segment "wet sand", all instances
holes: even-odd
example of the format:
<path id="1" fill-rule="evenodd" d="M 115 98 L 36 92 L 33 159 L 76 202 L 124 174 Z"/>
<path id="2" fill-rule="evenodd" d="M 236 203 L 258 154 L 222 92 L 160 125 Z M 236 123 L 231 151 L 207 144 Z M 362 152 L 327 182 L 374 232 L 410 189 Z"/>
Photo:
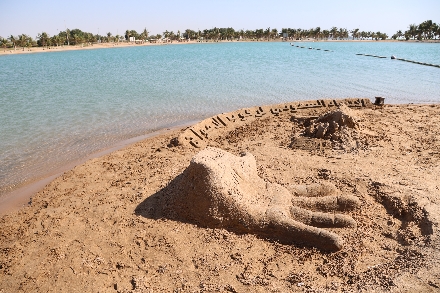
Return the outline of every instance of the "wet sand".
<path id="1" fill-rule="evenodd" d="M 194 121 L 190 123 L 180 124 L 170 128 L 160 130 L 140 136 L 125 140 L 117 143 L 112 146 L 89 155 L 81 159 L 79 159 L 64 165 L 49 173 L 35 174 L 35 180 L 21 184 L 9 192 L 4 193 L 0 197 L 0 216 L 20 209 L 30 204 L 32 196 L 33 196 L 44 188 L 48 184 L 56 178 L 62 175 L 63 173 L 72 169 L 76 166 L 82 164 L 91 159 L 100 157 L 145 139 L 186 127 L 194 123 Z"/>

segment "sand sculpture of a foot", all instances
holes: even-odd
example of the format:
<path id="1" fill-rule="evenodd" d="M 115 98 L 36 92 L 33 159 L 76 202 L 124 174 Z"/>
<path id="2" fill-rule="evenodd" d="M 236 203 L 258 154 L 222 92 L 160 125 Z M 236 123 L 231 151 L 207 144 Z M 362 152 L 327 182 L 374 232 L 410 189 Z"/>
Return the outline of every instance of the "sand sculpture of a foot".
<path id="1" fill-rule="evenodd" d="M 246 153 L 239 157 L 219 149 L 208 147 L 194 156 L 188 168 L 179 176 L 171 182 L 162 198 L 162 212 L 170 216 L 210 228 L 222 227 L 236 232 L 251 233 L 278 240 L 284 243 L 297 243 L 325 250 L 336 251 L 343 247 L 343 239 L 336 234 L 324 229 L 330 227 L 356 227 L 356 223 L 351 217 L 341 214 L 316 212 L 316 210 L 332 211 L 353 209 L 359 206 L 359 199 L 353 196 L 342 196 L 334 195 L 335 189 L 325 185 L 296 186 L 294 196 L 285 188 L 278 184 L 266 182 L 257 175 L 256 160 L 252 154 Z"/>

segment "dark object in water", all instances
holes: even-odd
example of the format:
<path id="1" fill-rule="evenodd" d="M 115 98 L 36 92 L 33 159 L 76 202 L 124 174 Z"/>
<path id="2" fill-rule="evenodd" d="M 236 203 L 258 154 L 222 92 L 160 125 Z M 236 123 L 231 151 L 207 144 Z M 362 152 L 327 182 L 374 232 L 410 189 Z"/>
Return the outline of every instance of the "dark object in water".
<path id="1" fill-rule="evenodd" d="M 395 59 L 397 58 L 393 55 L 392 54 L 391 59 Z"/>

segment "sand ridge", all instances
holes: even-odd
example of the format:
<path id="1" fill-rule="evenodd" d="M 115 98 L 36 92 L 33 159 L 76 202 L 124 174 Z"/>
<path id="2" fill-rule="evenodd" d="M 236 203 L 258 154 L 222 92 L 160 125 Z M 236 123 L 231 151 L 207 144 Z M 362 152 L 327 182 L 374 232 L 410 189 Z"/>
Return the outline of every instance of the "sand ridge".
<path id="1" fill-rule="evenodd" d="M 144 141 L 76 167 L 55 180 L 33 198 L 31 206 L 0 218 L 0 292 L 48 292 L 59 291 L 108 292 L 412 292 L 437 292 L 440 287 L 439 227 L 440 219 L 440 188 L 437 177 L 440 172 L 440 105 L 386 105 L 382 107 L 350 107 L 358 125 L 351 135 L 351 147 L 339 147 L 329 140 L 308 136 L 305 129 L 334 108 L 312 107 L 295 112 L 283 111 L 278 115 L 269 112 L 279 106 L 268 106 L 267 114 L 258 119 L 241 121 L 232 127 L 222 127 L 216 132 L 209 132 L 202 148 L 177 142 L 192 129 L 204 130 L 199 125 Z M 207 147 L 217 148 L 239 157 L 245 151 L 255 158 L 257 176 L 266 183 L 281 186 L 295 198 L 312 193 L 354 196 L 360 200 L 360 207 L 344 212 L 356 222 L 356 228 L 324 228 L 344 239 L 343 250 L 330 253 L 311 246 L 288 244 L 251 233 L 241 233 L 221 227 L 212 227 L 161 215 L 149 216 L 147 212 L 156 213 L 148 199 L 160 200 L 159 195 L 190 166 L 191 159 Z M 314 210 L 309 202 L 302 206 Z"/>

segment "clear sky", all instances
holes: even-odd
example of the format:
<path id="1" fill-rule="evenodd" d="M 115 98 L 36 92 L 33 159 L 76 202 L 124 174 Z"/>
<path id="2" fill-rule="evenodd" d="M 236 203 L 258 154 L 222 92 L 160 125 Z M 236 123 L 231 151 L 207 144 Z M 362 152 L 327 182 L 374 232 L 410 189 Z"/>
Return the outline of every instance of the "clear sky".
<path id="1" fill-rule="evenodd" d="M 7 37 L 24 33 L 34 38 L 43 31 L 53 35 L 67 28 L 71 29 L 78 28 L 84 31 L 103 35 L 108 32 L 121 35 L 128 29 L 140 32 L 145 28 L 152 34 L 162 33 L 166 30 L 175 32 L 187 29 L 199 30 L 216 27 L 231 27 L 237 30 L 241 29 L 274 28 L 280 30 L 285 27 L 308 29 L 318 27 L 329 29 L 334 26 L 350 30 L 356 28 L 366 31 L 385 32 L 390 36 L 398 30 L 407 31 L 409 24 L 418 24 L 429 19 L 440 24 L 440 0 L 300 0 L 175 0 L 149 0 L 143 1 L 127 0 L 121 1 L 113 0 L 0 0 L 0 36 Z"/>

